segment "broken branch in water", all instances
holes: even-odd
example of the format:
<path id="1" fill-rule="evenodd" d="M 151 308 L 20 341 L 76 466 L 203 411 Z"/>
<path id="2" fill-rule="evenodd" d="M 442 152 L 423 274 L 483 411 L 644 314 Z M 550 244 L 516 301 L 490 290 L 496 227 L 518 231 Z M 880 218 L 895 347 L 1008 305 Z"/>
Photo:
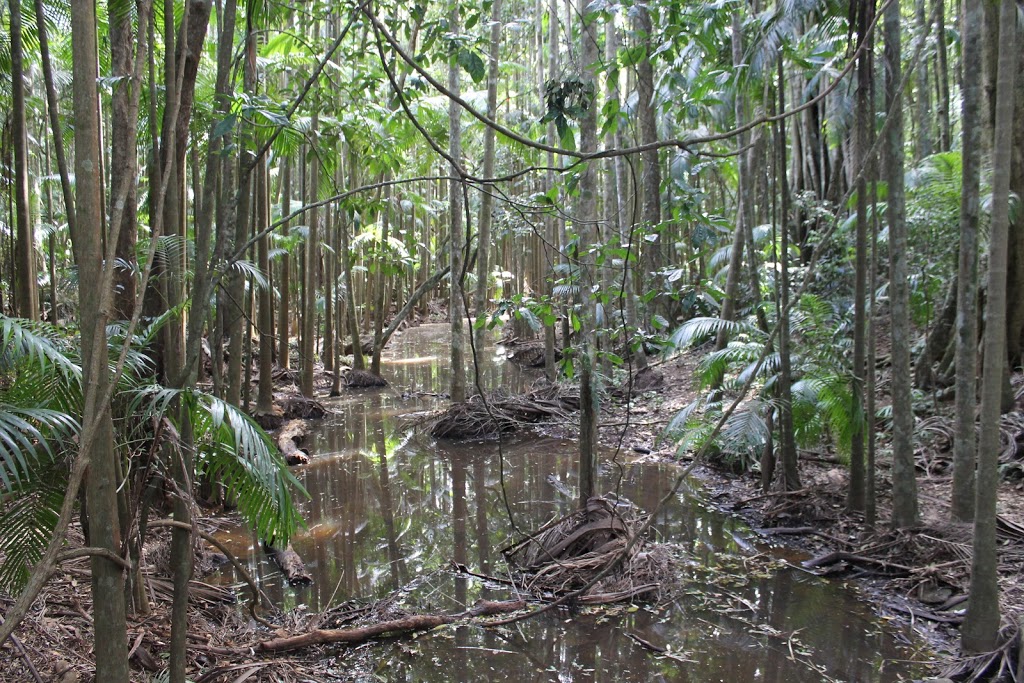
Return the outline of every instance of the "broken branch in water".
<path id="1" fill-rule="evenodd" d="M 480 601 L 472 608 L 459 614 L 449 615 L 412 615 L 367 626 L 342 629 L 319 629 L 300 635 L 276 638 L 259 643 L 256 649 L 265 652 L 283 652 L 317 645 L 333 643 L 358 644 L 385 635 L 395 635 L 431 629 L 469 618 L 513 612 L 524 608 L 526 603 L 520 600 L 502 602 Z"/>

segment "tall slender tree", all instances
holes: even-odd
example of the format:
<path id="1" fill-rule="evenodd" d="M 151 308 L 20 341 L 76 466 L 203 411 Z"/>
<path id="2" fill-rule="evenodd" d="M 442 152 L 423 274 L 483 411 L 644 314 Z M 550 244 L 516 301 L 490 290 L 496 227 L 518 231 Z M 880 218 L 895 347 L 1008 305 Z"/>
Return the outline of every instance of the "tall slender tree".
<path id="1" fill-rule="evenodd" d="M 914 419 L 912 401 L 912 381 L 910 355 L 910 295 L 907 259 L 908 253 L 904 181 L 904 142 L 901 79 L 900 0 L 894 0 L 884 14 L 885 48 L 885 86 L 888 117 L 885 164 L 888 187 L 888 205 L 890 276 L 890 323 L 892 343 L 893 483 L 893 528 L 904 528 L 916 525 L 918 520 L 918 502 L 913 440 Z"/>
<path id="2" fill-rule="evenodd" d="M 102 195 L 100 124 L 96 105 L 97 97 L 96 82 L 98 70 L 96 17 L 93 2 L 76 2 L 71 5 L 75 133 L 76 223 L 82 228 L 76 231 L 74 242 L 75 259 L 79 269 L 82 349 L 85 381 L 85 407 L 83 416 L 87 437 L 94 428 L 94 438 L 80 456 L 89 460 L 86 488 L 89 511 L 89 543 L 117 555 L 121 553 L 121 538 L 117 512 L 117 485 L 111 404 L 103 400 L 110 382 L 106 342 L 107 298 L 103 285 L 106 281 L 104 273 Z M 94 555 L 91 561 L 91 580 L 94 610 L 96 680 L 114 683 L 128 682 L 127 631 L 122 568 L 107 557 Z"/>
<path id="3" fill-rule="evenodd" d="M 978 240 L 981 145 L 980 101 L 981 97 L 981 0 L 965 0 L 964 5 L 962 47 L 964 74 L 961 102 L 962 116 L 960 229 L 956 329 L 956 409 L 951 511 L 954 520 L 971 521 L 974 515 L 974 488 L 977 451 L 976 442 L 977 384 L 977 317 L 976 312 L 978 269 Z"/>
<path id="4" fill-rule="evenodd" d="M 466 400 L 465 356 L 463 334 L 464 307 L 463 294 L 465 234 L 463 190 L 460 174 L 462 153 L 460 106 L 454 99 L 450 99 L 448 112 L 449 144 L 448 152 L 453 161 L 450 165 L 452 178 L 449 182 L 449 205 L 450 239 L 449 243 L 450 265 L 449 311 L 451 335 L 450 369 L 451 373 L 450 389 L 451 401 L 460 402 Z M 448 90 L 458 97 L 460 90 L 460 67 L 454 54 L 449 58 Z M 460 25 L 459 3 L 453 2 L 449 11 L 449 30 L 458 33 Z"/>
<path id="5" fill-rule="evenodd" d="M 1007 252 L 1009 217 L 1009 196 L 1017 59 L 1017 16 L 1015 0 L 1003 0 L 1000 4 L 992 182 L 992 212 L 988 252 L 989 268 L 985 310 L 984 359 L 981 396 L 981 412 L 970 592 L 967 614 L 961 630 L 963 647 L 966 651 L 980 652 L 993 650 L 996 645 L 1000 620 L 996 530 L 996 500 L 998 487 L 999 423 L 1001 408 L 1005 350 Z"/>
<path id="6" fill-rule="evenodd" d="M 16 308 L 21 317 L 35 320 L 39 319 L 39 307 L 35 250 L 35 231 L 30 204 L 28 157 L 28 140 L 26 124 L 25 79 L 24 55 L 22 35 L 22 12 L 20 0 L 10 0 L 10 51 L 13 107 L 10 115 L 14 152 L 14 187 L 17 234 L 16 281 Z"/>

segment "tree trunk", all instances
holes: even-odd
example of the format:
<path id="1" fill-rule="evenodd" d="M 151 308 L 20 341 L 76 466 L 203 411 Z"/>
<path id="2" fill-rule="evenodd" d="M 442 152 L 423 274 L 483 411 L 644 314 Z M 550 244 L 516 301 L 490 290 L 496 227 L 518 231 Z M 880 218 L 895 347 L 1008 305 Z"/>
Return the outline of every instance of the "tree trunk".
<path id="1" fill-rule="evenodd" d="M 993 153 L 992 217 L 990 230 L 988 287 L 985 311 L 984 358 L 981 405 L 981 420 L 969 605 L 961 631 L 963 648 L 970 652 L 985 652 L 996 648 L 1000 618 L 996 542 L 996 503 L 998 487 L 999 425 L 1005 351 L 1006 281 L 1011 161 L 1016 74 L 1018 55 L 1016 45 L 1016 3 L 1012 0 L 1002 0 L 1000 9 L 997 84 Z"/>
<path id="2" fill-rule="evenodd" d="M 867 249 L 867 187 L 862 174 L 857 186 L 857 209 L 855 259 L 853 368 L 851 416 L 855 423 L 852 436 L 850 460 L 850 483 L 847 499 L 847 508 L 852 511 L 864 511 L 866 503 L 865 496 L 865 439 L 863 418 L 866 341 Z M 869 55 L 865 49 L 858 60 L 857 104 L 853 145 L 855 152 L 854 172 L 863 168 L 867 160 L 868 148 L 868 129 L 872 124 L 869 101 L 871 70 Z M 859 44 L 864 43 L 871 18 L 866 4 L 861 4 L 857 17 L 857 24 Z"/>
<path id="3" fill-rule="evenodd" d="M 463 329 L 464 313 L 462 287 L 464 272 L 464 255 L 465 241 L 463 191 L 459 168 L 462 152 L 461 137 L 460 106 L 453 100 L 449 100 L 449 154 L 454 160 L 450 170 L 452 175 L 458 178 L 449 181 L 449 213 L 451 236 L 449 247 L 450 261 L 450 286 L 449 309 L 451 336 L 450 370 L 451 374 L 450 393 L 452 402 L 463 402 L 466 398 L 466 386 Z M 459 65 L 453 59 L 449 61 L 448 89 L 457 96 L 460 91 Z M 449 30 L 457 32 L 460 26 L 459 7 L 453 4 L 449 17 Z"/>
<path id="4" fill-rule="evenodd" d="M 260 289 L 258 293 L 259 309 L 259 379 L 256 412 L 261 413 L 269 413 L 273 406 L 273 294 L 272 289 L 268 286 Z M 261 160 L 256 169 L 256 218 L 255 231 L 260 234 L 269 224 L 269 199 L 266 160 Z M 259 238 L 257 245 L 259 270 L 268 276 L 270 271 L 269 254 L 269 234 Z"/>
<path id="5" fill-rule="evenodd" d="M 786 174 L 785 123 L 783 118 L 778 127 L 780 161 L 778 169 L 781 196 L 780 241 L 779 332 L 779 352 L 780 358 L 779 381 L 779 399 L 780 458 L 782 467 L 783 490 L 794 491 L 801 488 L 794 431 L 791 388 L 792 380 L 789 308 L 790 297 L 789 256 L 789 235 L 790 231 L 788 178 Z M 785 111 L 783 63 L 780 56 L 777 67 L 778 73 L 779 111 Z"/>
<path id="6" fill-rule="evenodd" d="M 381 238 L 376 257 L 376 271 L 374 281 L 374 342 L 373 346 L 370 372 L 380 377 L 381 354 L 383 349 L 382 337 L 384 321 L 386 314 L 386 281 L 385 272 L 389 258 L 388 252 L 391 222 L 393 216 L 390 185 L 384 189 L 382 207 L 380 218 L 381 228 Z M 385 173 L 382 180 L 386 181 L 390 180 L 390 174 Z"/>
<path id="7" fill-rule="evenodd" d="M 353 358 L 353 369 L 364 369 L 365 365 L 362 350 L 355 305 L 353 280 L 352 275 L 352 257 L 349 243 L 348 226 L 346 218 L 348 212 L 343 212 L 340 228 L 342 249 L 341 253 L 345 291 L 348 333 L 351 339 Z M 350 173 L 350 185 L 356 187 L 355 153 L 350 149 L 349 169 Z"/>
<path id="8" fill-rule="evenodd" d="M 955 428 L 951 510 L 953 520 L 968 521 L 973 520 L 975 495 L 977 384 L 977 312 L 979 197 L 981 154 L 980 98 L 981 94 L 981 0 L 967 0 L 964 4 L 962 47 L 965 68 L 962 92 L 962 183 L 956 322 L 956 361 Z"/>
<path id="9" fill-rule="evenodd" d="M 888 206 L 890 273 L 889 299 L 890 303 L 893 432 L 892 457 L 893 503 L 892 526 L 897 529 L 915 526 L 918 521 L 918 502 L 913 437 L 914 419 L 912 401 L 911 363 L 910 296 L 907 260 L 908 250 L 905 207 L 902 94 L 900 90 L 901 68 L 900 1 L 895 0 L 884 16 L 885 49 L 886 101 L 889 120 L 886 143 L 886 169 L 888 185 Z"/>
<path id="10" fill-rule="evenodd" d="M 15 303 L 18 316 L 32 320 L 39 320 L 39 308 L 35 251 L 35 232 L 30 207 L 28 156 L 28 144 L 26 124 L 21 8 L 20 0 L 10 0 L 10 49 L 13 108 L 10 115 L 14 152 L 13 192 L 15 197 L 17 240 Z"/>
<path id="11" fill-rule="evenodd" d="M 659 286 L 658 272 L 665 264 L 664 246 L 658 229 L 661 219 L 661 205 L 660 196 L 661 176 L 657 148 L 652 148 L 641 153 L 642 163 L 641 187 L 642 203 L 642 217 L 645 235 L 652 235 L 654 239 L 644 242 L 643 262 L 646 275 L 652 278 L 651 283 L 641 283 L 642 292 L 647 286 Z M 646 47 L 646 57 L 637 64 L 637 116 L 642 144 L 657 142 L 658 138 L 653 66 L 650 58 L 656 45 L 651 16 L 646 4 L 635 7 L 635 19 L 638 38 Z M 662 311 L 657 298 L 652 300 L 651 311 Z"/>
<path id="12" fill-rule="evenodd" d="M 95 11 L 92 3 L 76 2 L 71 5 L 75 134 L 75 160 L 77 223 L 83 229 L 76 232 L 74 249 L 80 277 L 81 334 L 85 383 L 83 424 L 97 424 L 96 437 L 88 451 L 82 454 L 90 463 L 87 485 L 90 544 L 120 555 L 121 545 L 116 496 L 115 453 L 110 403 L 103 401 L 109 383 L 103 286 L 102 218 L 99 121 L 96 103 L 97 48 Z M 128 683 L 127 631 L 122 570 L 120 566 L 101 556 L 93 556 L 91 562 L 95 641 L 96 680 L 114 683 Z"/>
<path id="13" fill-rule="evenodd" d="M 477 322 L 474 328 L 475 346 L 478 352 L 483 343 L 486 327 L 484 322 L 488 306 L 489 277 L 491 268 L 491 215 L 493 206 L 492 185 L 485 185 L 481 200 L 477 246 L 477 279 L 474 300 L 474 312 Z M 489 62 L 487 82 L 487 118 L 494 120 L 497 115 L 497 93 L 499 74 L 499 51 L 501 44 L 501 0 L 494 0 L 491 9 L 490 43 Z M 493 178 L 495 166 L 495 130 L 488 125 L 484 132 L 484 144 L 483 177 Z"/>
<path id="14" fill-rule="evenodd" d="M 309 212 L 309 230 L 305 253 L 305 269 L 303 276 L 305 298 L 302 318 L 300 390 L 303 396 L 311 399 L 314 395 L 315 338 L 316 330 L 316 294 L 319 259 L 319 210 L 315 205 Z M 317 201 L 319 190 L 320 163 L 316 154 L 309 154 L 308 171 L 310 175 L 308 202 L 313 203 Z M 314 111 L 309 138 L 317 140 L 318 113 Z"/>
<path id="15" fill-rule="evenodd" d="M 557 0 L 548 0 L 548 68 L 547 77 L 550 82 L 558 78 L 559 68 L 559 25 L 557 7 Z M 556 338 L 554 325 L 545 325 L 544 346 L 544 358 L 545 376 L 550 381 L 555 381 L 557 375 L 555 346 Z M 549 244 L 559 246 L 559 217 L 550 211 L 545 217 L 545 228 Z M 549 191 L 555 187 L 555 175 L 556 155 L 549 151 L 547 155 L 547 167 L 545 182 Z M 553 295 L 554 273 L 551 268 L 545 277 L 544 293 L 552 297 L 552 310 L 556 309 Z M 558 145 L 555 122 L 551 121 L 547 125 L 545 139 L 549 145 Z M 540 92 L 542 110 L 544 106 L 544 90 Z M 561 259 L 563 254 L 559 253 L 552 258 Z"/>
<path id="16" fill-rule="evenodd" d="M 289 313 L 291 280 L 290 267 L 290 254 L 284 253 L 280 259 L 278 283 L 279 298 L 278 307 L 278 357 L 277 364 L 284 369 L 288 369 L 290 365 L 290 317 Z M 285 155 L 281 163 L 280 177 L 281 187 L 281 206 L 280 211 L 283 218 L 291 213 L 291 161 L 289 156 Z M 281 225 L 281 236 L 288 237 L 290 222 L 286 221 Z"/>
<path id="17" fill-rule="evenodd" d="M 599 283 L 592 251 L 583 247 L 579 252 L 581 302 L 582 306 L 579 355 L 580 365 L 580 447 L 579 489 L 580 507 L 584 508 L 589 498 L 596 495 L 597 471 L 598 424 L 600 412 L 600 384 L 595 372 L 597 335 L 596 309 L 593 288 Z M 584 153 L 597 152 L 597 115 L 596 86 L 593 68 L 599 57 L 596 31 L 597 13 L 585 12 L 582 18 L 580 36 L 580 59 L 584 69 L 580 78 L 593 89 L 595 99 L 589 103 L 580 121 L 580 150 Z M 579 195 L 575 213 L 576 230 L 583 245 L 597 244 L 596 225 L 596 166 L 589 163 L 579 177 Z"/>
<path id="18" fill-rule="evenodd" d="M 75 234 L 75 209 L 73 193 L 63 139 L 63 129 L 60 121 L 56 89 L 49 49 L 49 44 L 45 21 L 43 0 L 34 0 L 37 24 L 37 31 L 43 72 L 48 113 L 54 152 L 60 177 L 66 217 L 71 235 Z"/>
<path id="19" fill-rule="evenodd" d="M 948 54 L 945 20 L 945 7 L 944 0 L 935 0 L 937 47 L 936 79 L 938 86 L 937 114 L 939 127 L 939 152 L 949 151 L 951 147 L 951 130 L 949 113 L 950 105 Z M 980 58 L 978 64 L 980 69 Z"/>
<path id="20" fill-rule="evenodd" d="M 116 202 L 124 195 L 116 253 L 118 264 L 115 270 L 114 319 L 130 320 L 135 303 L 137 259 L 135 253 L 137 233 L 137 147 L 136 122 L 131 121 L 131 91 L 141 85 L 131 78 L 135 44 L 130 13 L 108 8 L 112 75 L 118 81 L 111 94 L 112 128 L 119 133 L 111 137 L 111 185 Z"/>

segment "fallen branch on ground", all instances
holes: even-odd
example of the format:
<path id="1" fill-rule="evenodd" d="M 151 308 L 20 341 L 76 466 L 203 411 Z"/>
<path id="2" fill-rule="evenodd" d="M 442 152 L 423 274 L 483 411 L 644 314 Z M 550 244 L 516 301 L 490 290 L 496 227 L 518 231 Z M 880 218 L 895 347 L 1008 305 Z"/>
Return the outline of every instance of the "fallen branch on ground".
<path id="1" fill-rule="evenodd" d="M 320 629 L 300 635 L 276 638 L 258 643 L 256 650 L 266 652 L 283 652 L 318 645 L 333 643 L 358 644 L 385 635 L 394 635 L 427 630 L 469 618 L 514 612 L 525 607 L 525 601 L 509 601 L 503 602 L 481 601 L 472 608 L 462 613 L 451 615 L 412 615 L 367 626 L 343 629 Z"/>

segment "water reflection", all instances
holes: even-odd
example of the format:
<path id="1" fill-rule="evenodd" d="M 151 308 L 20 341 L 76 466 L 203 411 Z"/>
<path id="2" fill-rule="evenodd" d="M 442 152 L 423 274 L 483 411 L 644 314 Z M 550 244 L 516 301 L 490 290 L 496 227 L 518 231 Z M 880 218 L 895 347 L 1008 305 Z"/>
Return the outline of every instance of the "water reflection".
<path id="1" fill-rule="evenodd" d="M 410 610 L 457 611 L 481 597 L 504 598 L 501 591 L 443 570 L 453 560 L 485 575 L 504 571 L 498 552 L 518 530 L 531 529 L 574 508 L 576 445 L 564 440 L 526 436 L 497 442 L 442 443 L 406 426 L 399 416 L 436 407 L 445 387 L 446 331 L 435 326 L 407 331 L 390 353 L 418 362 L 386 363 L 391 388 L 345 396 L 330 405 L 335 414 L 316 428 L 311 440 L 312 463 L 295 470 L 312 497 L 302 505 L 309 527 L 292 541 L 316 580 L 309 588 L 288 588 L 245 530 L 226 530 L 221 537 L 243 558 L 271 598 L 286 608 L 302 604 L 317 611 L 347 599 L 379 596 L 411 582 L 417 587 L 404 598 Z M 469 627 L 431 633 L 386 655 L 387 681 L 766 681 L 894 681 L 912 673 L 896 634 L 884 628 L 854 593 L 792 570 L 764 576 L 746 575 L 736 559 L 751 551 L 751 535 L 738 520 L 705 509 L 695 492 L 684 488 L 653 522 L 656 536 L 682 545 L 692 562 L 687 593 L 661 613 L 621 608 L 617 615 L 560 612 L 507 629 L 485 630 Z M 653 510 L 674 479 L 674 467 L 605 464 L 600 485 L 645 510 Z M 482 380 L 489 386 L 527 384 L 532 380 L 487 348 Z M 683 661 L 655 658 L 626 634 L 671 650 Z M 724 594 L 732 612 L 708 609 L 701 593 Z M 724 569 L 731 572 L 727 586 L 707 581 Z"/>

